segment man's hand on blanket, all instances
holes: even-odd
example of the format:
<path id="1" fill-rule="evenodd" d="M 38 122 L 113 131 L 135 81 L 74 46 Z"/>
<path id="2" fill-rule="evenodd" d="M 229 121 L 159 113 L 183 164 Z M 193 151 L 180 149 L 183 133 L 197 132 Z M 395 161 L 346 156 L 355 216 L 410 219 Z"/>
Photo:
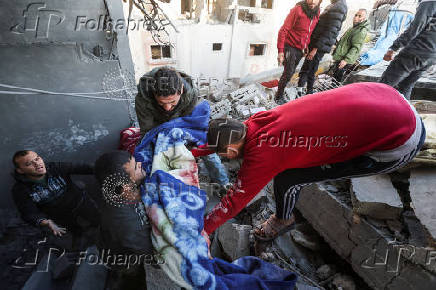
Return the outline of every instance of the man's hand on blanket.
<path id="1" fill-rule="evenodd" d="M 212 255 L 211 257 L 210 249 L 211 243 L 208 233 L 203 229 L 201 234 L 205 239 L 208 246 L 208 255 L 210 259 L 213 259 Z"/>

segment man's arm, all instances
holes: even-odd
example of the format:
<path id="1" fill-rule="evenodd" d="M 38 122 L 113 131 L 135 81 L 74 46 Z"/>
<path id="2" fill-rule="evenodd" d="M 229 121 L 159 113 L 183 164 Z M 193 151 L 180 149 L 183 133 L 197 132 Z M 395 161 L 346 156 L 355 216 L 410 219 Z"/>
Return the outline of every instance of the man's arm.
<path id="1" fill-rule="evenodd" d="M 264 172 L 263 167 L 261 162 L 256 162 L 255 157 L 247 163 L 247 159 L 245 159 L 239 172 L 237 180 L 227 193 L 205 218 L 204 226 L 204 230 L 209 234 L 213 233 L 221 225 L 238 214 L 261 190 L 273 177 L 268 174 L 259 174 L 259 172 Z"/>
<path id="2" fill-rule="evenodd" d="M 35 226 L 39 226 L 42 221 L 48 219 L 46 215 L 42 212 L 39 209 L 36 205 L 32 200 L 28 192 L 22 192 L 19 187 L 14 187 L 12 191 L 12 196 L 15 204 L 19 212 L 22 219 L 26 222 Z"/>
<path id="3" fill-rule="evenodd" d="M 431 2 L 424 2 L 419 5 L 414 19 L 407 30 L 399 37 L 396 39 L 390 49 L 393 51 L 397 51 L 401 48 L 406 46 L 412 41 L 427 27 L 430 22 L 434 12 L 429 8 L 434 4 Z"/>
<path id="4" fill-rule="evenodd" d="M 279 54 L 280 53 L 284 53 L 285 39 L 289 31 L 292 30 L 293 26 L 294 26 L 297 19 L 297 12 L 298 6 L 293 7 L 284 22 L 284 23 L 280 29 L 278 35 L 277 46 Z"/>

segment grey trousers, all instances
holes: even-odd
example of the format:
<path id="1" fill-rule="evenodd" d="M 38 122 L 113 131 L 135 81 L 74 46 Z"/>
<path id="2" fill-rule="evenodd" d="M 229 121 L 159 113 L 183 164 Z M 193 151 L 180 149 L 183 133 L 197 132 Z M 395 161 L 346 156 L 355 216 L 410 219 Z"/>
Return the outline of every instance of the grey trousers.
<path id="1" fill-rule="evenodd" d="M 428 58 L 411 53 L 404 49 L 395 57 L 383 74 L 380 81 L 381 82 L 397 88 L 399 92 L 403 94 L 406 98 L 410 100 L 412 90 L 416 83 L 425 71 L 433 65 L 434 61 L 434 57 L 428 57 Z"/>

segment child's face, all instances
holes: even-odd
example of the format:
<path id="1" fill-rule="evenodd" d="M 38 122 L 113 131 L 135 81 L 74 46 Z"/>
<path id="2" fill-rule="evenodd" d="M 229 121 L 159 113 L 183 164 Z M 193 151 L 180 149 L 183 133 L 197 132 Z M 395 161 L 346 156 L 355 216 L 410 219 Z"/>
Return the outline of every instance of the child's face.
<path id="1" fill-rule="evenodd" d="M 129 176 L 131 180 L 137 184 L 140 184 L 141 182 L 145 177 L 145 173 L 142 169 L 142 166 L 140 162 L 136 162 L 135 157 L 134 159 L 133 155 L 129 162 L 126 162 L 123 167 L 125 171 Z"/>

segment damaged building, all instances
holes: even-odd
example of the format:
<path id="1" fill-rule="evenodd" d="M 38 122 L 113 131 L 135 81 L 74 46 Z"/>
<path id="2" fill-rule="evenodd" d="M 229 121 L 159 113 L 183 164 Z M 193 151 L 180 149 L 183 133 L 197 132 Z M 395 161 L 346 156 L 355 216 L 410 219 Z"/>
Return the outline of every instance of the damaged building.
<path id="1" fill-rule="evenodd" d="M 26 0 L 1 2 L 0 54 L 2 58 L 0 74 L 1 98 L 1 142 L 3 147 L 0 159 L 6 168 L 0 176 L 0 185 L 4 193 L 0 201 L 0 246 L 3 283 L 7 289 L 85 289 L 87 284 L 92 284 L 94 289 L 116 289 L 116 278 L 108 278 L 107 269 L 102 268 L 97 279 L 90 280 L 87 267 L 77 268 L 74 252 L 52 253 L 44 235 L 36 228 L 27 224 L 20 218 L 10 194 L 13 182 L 11 157 L 16 150 L 26 148 L 36 151 L 49 160 L 71 161 L 82 160 L 93 162 L 104 152 L 117 149 L 122 129 L 137 126 L 134 104 L 138 81 L 144 73 L 161 66 L 176 67 L 192 76 L 202 95 L 209 102 L 211 119 L 226 117 L 244 120 L 259 112 L 275 108 L 277 104 L 274 99 L 277 88 L 266 83 L 277 81 L 284 69 L 277 66 L 277 33 L 289 11 L 298 1 L 268 0 L 139 0 L 60 1 L 48 0 L 43 3 Z M 346 290 L 393 289 L 436 289 L 436 78 L 433 67 L 416 85 L 412 98 L 412 103 L 424 121 L 428 133 L 423 149 L 408 166 L 391 174 L 312 184 L 304 188 L 297 207 L 296 228 L 270 242 L 261 242 L 255 239 L 252 230 L 275 212 L 272 182 L 268 184 L 242 212 L 219 228 L 211 238 L 210 252 L 212 256 L 231 262 L 246 256 L 254 256 L 298 275 L 296 289 L 342 289 Z M 354 82 L 378 81 L 387 64 L 383 62 L 367 67 L 361 67 L 342 83 L 334 83 L 327 73 L 332 62 L 331 55 L 326 55 L 321 64 L 316 85 L 317 91 L 324 91 Z M 147 280 L 143 283 L 150 289 L 181 289 L 158 267 L 146 265 Z M 198 160 L 198 172 L 201 188 L 207 192 L 207 212 L 220 201 L 202 160 Z M 361 7 L 372 11 L 375 0 L 349 1 L 349 12 L 341 32 L 352 26 L 351 17 Z M 74 181 L 91 193 L 98 203 L 102 202 L 96 181 L 91 176 L 76 176 Z M 392 5 L 383 6 L 389 12 L 377 16 L 364 52 L 374 47 L 382 23 L 375 22 L 387 18 Z M 240 162 L 224 160 L 224 164 L 233 183 L 240 166 Z M 290 101 L 298 98 L 293 79 L 285 90 L 285 100 Z M 86 259 L 98 254 L 95 247 L 88 247 Z"/>

